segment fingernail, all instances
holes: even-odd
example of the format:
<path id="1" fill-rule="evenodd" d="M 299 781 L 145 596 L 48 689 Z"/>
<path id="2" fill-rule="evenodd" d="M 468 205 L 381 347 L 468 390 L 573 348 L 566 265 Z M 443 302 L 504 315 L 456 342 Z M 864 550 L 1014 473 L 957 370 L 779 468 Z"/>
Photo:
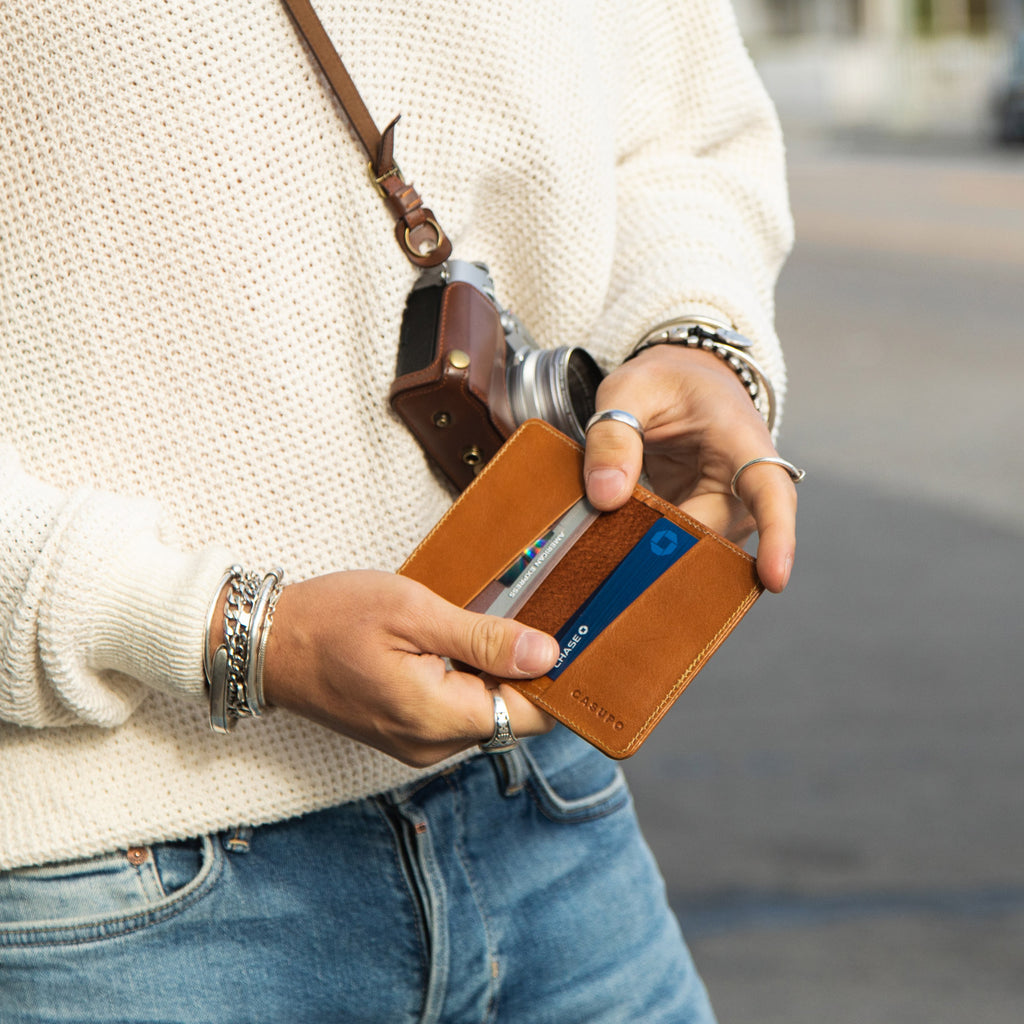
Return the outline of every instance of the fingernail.
<path id="1" fill-rule="evenodd" d="M 527 630 L 519 636 L 514 649 L 514 662 L 516 671 L 528 676 L 540 676 L 551 668 L 558 655 L 557 644 L 553 638 L 542 633 Z"/>
<path id="2" fill-rule="evenodd" d="M 623 470 L 616 468 L 593 469 L 587 476 L 587 490 L 590 500 L 601 504 L 616 501 L 620 496 L 626 484 L 626 475 Z"/>

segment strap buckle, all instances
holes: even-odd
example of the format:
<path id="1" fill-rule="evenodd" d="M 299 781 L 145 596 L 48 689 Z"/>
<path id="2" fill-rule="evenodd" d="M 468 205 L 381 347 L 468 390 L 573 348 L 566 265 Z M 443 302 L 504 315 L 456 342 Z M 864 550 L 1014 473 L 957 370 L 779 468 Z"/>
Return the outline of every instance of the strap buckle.
<path id="1" fill-rule="evenodd" d="M 370 178 L 379 195 L 383 198 L 388 199 L 388 193 L 383 183 L 389 179 L 396 178 L 404 184 L 405 180 L 401 170 L 397 163 L 393 163 L 392 166 L 379 176 L 375 174 L 372 161 L 367 163 L 367 171 Z"/>

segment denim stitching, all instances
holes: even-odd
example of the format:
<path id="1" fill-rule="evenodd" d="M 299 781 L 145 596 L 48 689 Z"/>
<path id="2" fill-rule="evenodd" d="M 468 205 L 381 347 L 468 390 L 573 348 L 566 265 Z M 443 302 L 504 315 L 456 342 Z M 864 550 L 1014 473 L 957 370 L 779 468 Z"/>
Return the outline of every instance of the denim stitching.
<path id="1" fill-rule="evenodd" d="M 611 815 L 627 806 L 629 801 L 628 794 L 624 794 L 621 799 L 611 800 L 597 806 L 588 813 L 581 813 L 571 816 L 567 816 L 552 809 L 551 804 L 544 793 L 528 783 L 527 787 L 534 799 L 535 805 L 542 815 L 550 821 L 557 824 L 566 825 L 585 824 Z"/>
<path id="2" fill-rule="evenodd" d="M 224 861 L 217 849 L 217 843 L 209 840 L 212 862 L 204 879 L 202 868 L 192 883 L 202 878 L 194 888 L 187 886 L 166 903 L 156 908 L 92 921 L 63 925 L 55 924 L 34 928 L 0 927 L 0 948 L 30 948 L 40 946 L 75 946 L 127 936 L 175 917 L 208 896 L 223 873 Z M 86 932 L 91 934 L 60 939 L 60 933 Z"/>
<path id="3" fill-rule="evenodd" d="M 586 823 L 610 815 L 629 804 L 630 796 L 623 773 L 619 769 L 611 783 L 594 793 L 574 800 L 567 800 L 560 797 L 528 750 L 523 750 L 531 769 L 525 785 L 535 804 L 543 815 L 551 821 L 562 824 Z"/>
<path id="4" fill-rule="evenodd" d="M 482 921 L 486 941 L 489 965 L 501 961 L 493 935 L 487 912 L 471 868 L 471 862 L 465 844 L 465 819 L 462 789 L 450 775 L 446 780 L 452 795 L 457 829 L 455 837 L 454 847 L 465 872 L 468 884 Z M 496 1021 L 499 989 L 498 978 L 492 974 L 488 985 L 489 997 L 482 1024 Z"/>
<path id="5" fill-rule="evenodd" d="M 403 881 L 416 918 L 416 935 L 421 967 L 425 978 L 429 978 L 431 971 L 430 959 L 428 954 L 429 930 L 429 917 L 423 899 L 417 891 L 414 881 L 410 876 L 410 870 L 404 865 L 398 848 L 403 844 L 403 840 L 384 807 L 378 799 L 373 799 L 372 803 L 392 837 L 391 852 L 398 875 Z M 395 813 L 401 815 L 396 806 Z"/>
<path id="6" fill-rule="evenodd" d="M 148 856 L 142 864 L 131 863 L 143 893 L 149 898 L 147 877 L 151 879 L 159 893 L 158 902 L 168 898 L 168 894 L 165 889 L 162 878 L 155 859 L 152 846 L 148 850 Z"/>

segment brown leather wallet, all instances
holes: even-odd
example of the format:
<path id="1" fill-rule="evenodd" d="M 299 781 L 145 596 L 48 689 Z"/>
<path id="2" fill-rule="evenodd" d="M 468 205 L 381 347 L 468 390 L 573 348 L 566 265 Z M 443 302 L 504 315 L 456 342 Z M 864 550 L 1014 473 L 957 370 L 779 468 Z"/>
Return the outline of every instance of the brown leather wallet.
<path id="1" fill-rule="evenodd" d="M 762 592 L 752 556 L 646 489 L 637 487 L 625 507 L 598 516 L 568 549 L 514 617 L 522 622 L 556 635 L 661 517 L 669 520 L 695 539 L 691 547 L 586 645 L 561 674 L 526 681 L 502 679 L 609 756 L 619 759 L 632 755 Z M 548 424 L 534 419 L 520 426 L 398 571 L 460 606 L 468 606 L 584 495 L 582 448 Z"/>

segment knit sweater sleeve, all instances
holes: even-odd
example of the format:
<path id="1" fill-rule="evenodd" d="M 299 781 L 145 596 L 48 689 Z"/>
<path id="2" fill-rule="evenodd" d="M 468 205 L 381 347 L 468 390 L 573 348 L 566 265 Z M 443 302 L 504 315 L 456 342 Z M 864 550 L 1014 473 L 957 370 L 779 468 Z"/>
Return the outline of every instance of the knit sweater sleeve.
<path id="1" fill-rule="evenodd" d="M 608 101 L 617 138 L 617 236 L 615 260 L 603 323 L 593 342 L 607 358 L 621 358 L 643 333 L 660 321 L 689 312 L 703 312 L 729 320 L 756 342 L 754 353 L 771 377 L 781 402 L 785 371 L 774 327 L 773 289 L 792 239 L 781 135 L 775 112 L 746 51 L 729 0 L 663 1 L 637 5 L 624 0 L 603 0 L 597 24 L 610 87 Z"/>
<path id="2" fill-rule="evenodd" d="M 160 542 L 158 506 L 152 502 L 118 497 L 90 489 L 64 493 L 29 476 L 11 449 L 0 449 L 0 720 L 31 727 L 86 725 L 111 727 L 124 722 L 140 702 L 149 686 L 197 700 L 203 693 L 201 665 L 203 631 L 208 602 L 229 558 L 215 549 L 187 555 Z"/>

